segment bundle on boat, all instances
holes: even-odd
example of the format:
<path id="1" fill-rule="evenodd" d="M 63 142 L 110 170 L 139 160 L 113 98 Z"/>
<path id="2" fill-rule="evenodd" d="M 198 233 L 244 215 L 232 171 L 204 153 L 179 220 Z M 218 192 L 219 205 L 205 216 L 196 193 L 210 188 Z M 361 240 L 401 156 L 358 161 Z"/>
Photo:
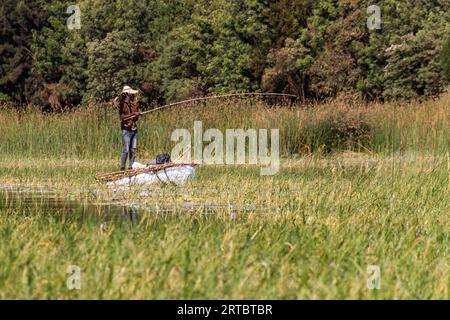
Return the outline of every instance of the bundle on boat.
<path id="1" fill-rule="evenodd" d="M 147 166 L 136 162 L 133 166 L 133 170 L 122 171 L 96 175 L 96 181 L 107 183 L 109 185 L 140 184 L 169 183 L 178 185 L 183 184 L 195 175 L 195 167 L 199 164 L 193 163 L 173 163 L 173 162 L 161 164 L 155 164 Z"/>

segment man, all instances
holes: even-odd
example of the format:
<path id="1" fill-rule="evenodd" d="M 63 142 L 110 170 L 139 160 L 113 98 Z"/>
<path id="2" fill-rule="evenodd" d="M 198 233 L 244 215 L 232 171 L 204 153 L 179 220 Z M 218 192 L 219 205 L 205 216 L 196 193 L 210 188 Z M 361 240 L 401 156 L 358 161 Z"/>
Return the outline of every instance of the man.
<path id="1" fill-rule="evenodd" d="M 122 139 L 122 152 L 120 166 L 120 171 L 125 171 L 127 158 L 129 155 L 129 169 L 132 169 L 132 166 L 135 161 L 137 146 L 137 122 L 141 113 L 139 112 L 139 108 L 137 96 L 138 90 L 134 90 L 128 86 L 124 86 L 121 95 L 114 100 L 117 104 L 121 121 Z"/>

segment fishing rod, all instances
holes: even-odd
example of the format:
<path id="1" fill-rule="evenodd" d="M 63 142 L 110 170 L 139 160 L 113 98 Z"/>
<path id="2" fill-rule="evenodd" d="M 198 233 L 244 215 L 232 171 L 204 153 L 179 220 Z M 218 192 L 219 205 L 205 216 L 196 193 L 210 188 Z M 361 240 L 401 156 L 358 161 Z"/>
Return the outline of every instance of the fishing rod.
<path id="1" fill-rule="evenodd" d="M 234 94 L 230 94 L 211 96 L 191 99 L 173 103 L 169 104 L 143 112 L 139 113 L 139 116 L 158 111 L 166 108 L 175 106 L 199 101 L 203 101 L 215 99 L 218 99 L 234 97 L 257 96 L 276 97 L 297 98 L 297 96 L 292 94 L 272 93 L 236 93 Z M 125 120 L 132 119 L 138 115 L 134 115 L 125 119 Z"/>

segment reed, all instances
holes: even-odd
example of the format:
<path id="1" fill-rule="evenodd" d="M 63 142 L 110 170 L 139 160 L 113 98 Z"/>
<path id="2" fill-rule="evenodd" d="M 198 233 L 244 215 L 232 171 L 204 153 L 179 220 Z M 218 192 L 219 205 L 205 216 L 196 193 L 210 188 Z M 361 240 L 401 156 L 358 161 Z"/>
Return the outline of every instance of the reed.
<path id="1" fill-rule="evenodd" d="M 139 159 L 153 159 L 156 154 L 169 152 L 175 143 L 170 141 L 171 132 L 179 127 L 192 130 L 194 121 L 202 121 L 205 128 L 216 128 L 221 130 L 239 128 L 280 128 L 282 156 L 288 157 L 294 154 L 304 155 L 317 152 L 335 152 L 346 151 L 369 152 L 388 154 L 395 152 L 421 151 L 426 152 L 445 152 L 450 145 L 449 123 L 450 111 L 450 93 L 435 101 L 398 104 L 347 104 L 335 102 L 314 106 L 293 105 L 287 106 L 268 105 L 258 100 L 243 101 L 234 99 L 219 102 L 209 101 L 198 104 L 180 106 L 143 116 L 139 123 Z M 60 114 L 43 114 L 35 108 L 29 107 L 17 112 L 6 107 L 0 108 L 0 134 L 2 138 L 0 146 L 0 157 L 6 158 L 91 159 L 108 159 L 117 158 L 120 153 L 121 145 L 119 124 L 115 110 L 92 106 Z"/>

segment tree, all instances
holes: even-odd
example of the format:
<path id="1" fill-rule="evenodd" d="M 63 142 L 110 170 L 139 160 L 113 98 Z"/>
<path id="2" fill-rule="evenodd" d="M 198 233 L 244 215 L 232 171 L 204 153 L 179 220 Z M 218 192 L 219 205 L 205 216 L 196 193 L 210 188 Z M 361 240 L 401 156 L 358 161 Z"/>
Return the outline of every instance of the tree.
<path id="1" fill-rule="evenodd" d="M 443 73 L 446 78 L 448 83 L 450 80 L 450 36 L 448 36 L 446 41 L 443 47 L 441 55 L 441 65 L 443 72 Z"/>
<path id="2" fill-rule="evenodd" d="M 32 36 L 33 30 L 40 30 L 46 17 L 46 13 L 40 9 L 47 1 L 2 0 L 0 7 L 0 91 L 12 98 L 23 103 L 27 100 L 27 95 L 32 94 L 35 89 L 27 83 L 32 64 L 33 56 L 31 50 Z"/>
<path id="3" fill-rule="evenodd" d="M 128 84 L 137 87 L 137 83 L 135 65 L 137 61 L 137 47 L 133 39 L 133 35 L 123 31 L 114 31 L 107 34 L 105 38 L 101 40 L 96 40 L 87 44 L 88 63 L 87 68 L 87 90 L 83 100 L 86 102 L 93 98 L 99 98 L 103 100 L 107 100 L 113 98 L 117 93 L 123 84 Z"/>
<path id="4" fill-rule="evenodd" d="M 321 15 L 313 20 L 321 21 L 326 18 L 329 22 L 320 24 L 327 26 L 319 36 L 323 42 L 318 51 L 316 48 L 317 55 L 307 71 L 311 80 L 310 89 L 313 95 L 317 98 L 322 98 L 333 97 L 344 92 L 353 91 L 360 76 L 360 71 L 357 67 L 355 52 L 353 44 L 363 39 L 365 34 L 364 25 L 364 16 L 358 1 L 340 0 L 333 6 L 331 2 L 321 10 L 317 10 Z"/>
<path id="5" fill-rule="evenodd" d="M 424 22 L 424 26 L 415 33 L 410 33 L 400 37 L 396 37 L 392 44 L 385 50 L 386 60 L 386 64 L 384 70 L 384 88 L 383 96 L 387 99 L 412 99 L 420 97 L 435 96 L 439 94 L 444 90 L 446 83 L 440 60 L 444 39 L 441 35 L 450 33 L 450 27 L 444 15 L 431 13 Z"/>
<path id="6" fill-rule="evenodd" d="M 163 85 L 167 100 L 172 100 L 205 91 L 210 92 L 253 91 L 258 89 L 263 70 L 262 66 L 268 49 L 270 45 L 270 32 L 264 20 L 268 6 L 267 2 L 262 0 L 254 1 L 247 0 L 238 2 L 204 0 L 197 3 L 192 14 L 192 20 L 187 24 L 174 29 L 168 37 L 167 44 L 162 53 L 158 70 L 162 71 Z"/>
<path id="7" fill-rule="evenodd" d="M 307 82 L 307 76 L 306 71 L 311 64 L 313 60 L 310 49 L 305 47 L 301 42 L 289 38 L 285 40 L 285 44 L 282 48 L 276 49 L 272 49 L 268 55 L 267 60 L 267 66 L 262 79 L 262 90 L 270 92 L 280 92 L 296 94 L 304 100 L 306 98 Z"/>
<path id="8" fill-rule="evenodd" d="M 214 0 L 81 0 L 76 3 L 81 8 L 81 30 L 70 30 L 66 27 L 67 7 L 73 3 L 66 0 L 4 0 L 0 6 L 0 101 L 32 102 L 44 106 L 76 105 L 98 98 L 107 99 L 115 95 L 123 84 L 138 86 L 144 94 L 142 99 L 149 103 L 159 103 L 212 93 L 259 91 L 292 92 L 305 99 L 325 99 L 349 92 L 358 94 L 365 99 L 411 99 L 436 95 L 444 90 L 449 81 L 448 42 L 444 36 L 450 34 L 450 2 L 443 0 L 385 0 L 379 3 L 382 21 L 380 30 L 369 30 L 366 26 L 367 8 L 374 3 L 370 0 L 248 0 L 236 1 Z"/>

